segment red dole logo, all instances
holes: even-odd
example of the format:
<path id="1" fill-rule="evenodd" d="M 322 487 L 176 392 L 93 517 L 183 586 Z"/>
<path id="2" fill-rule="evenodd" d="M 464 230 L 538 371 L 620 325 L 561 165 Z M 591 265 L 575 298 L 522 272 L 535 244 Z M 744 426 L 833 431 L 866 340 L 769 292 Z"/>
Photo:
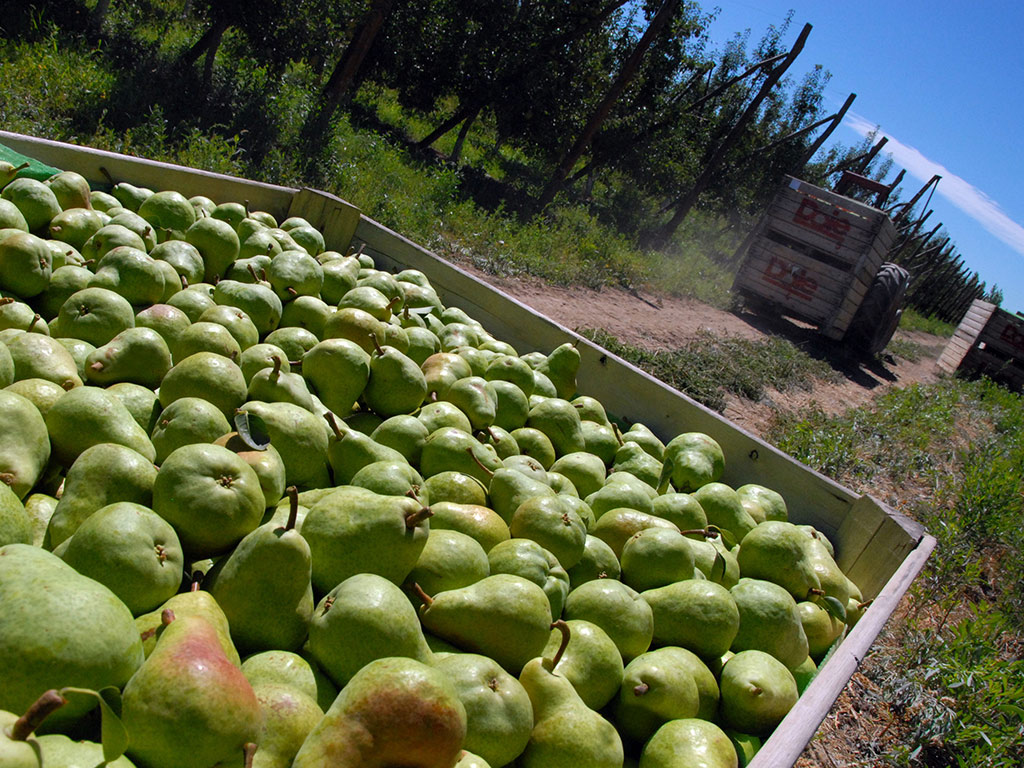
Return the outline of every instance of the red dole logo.
<path id="1" fill-rule="evenodd" d="M 805 301 L 810 301 L 817 290 L 818 284 L 812 277 L 808 276 L 804 268 L 783 259 L 773 254 L 764 270 L 763 275 L 766 282 L 783 290 L 787 297 L 795 297 Z"/>
<path id="2" fill-rule="evenodd" d="M 835 208 L 830 211 L 819 207 L 818 202 L 806 195 L 792 220 L 797 224 L 832 239 L 839 245 L 843 243 L 851 225 L 850 221 L 839 217 L 841 209 Z"/>

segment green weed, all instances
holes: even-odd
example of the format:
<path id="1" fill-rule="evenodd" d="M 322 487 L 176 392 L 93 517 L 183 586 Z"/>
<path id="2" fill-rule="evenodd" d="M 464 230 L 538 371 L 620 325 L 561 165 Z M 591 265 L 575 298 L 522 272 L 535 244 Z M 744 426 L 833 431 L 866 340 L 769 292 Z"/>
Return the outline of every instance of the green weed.
<path id="1" fill-rule="evenodd" d="M 925 316 L 910 307 L 904 309 L 900 319 L 899 326 L 902 330 L 915 331 L 920 331 L 943 337 L 951 337 L 956 329 L 956 325 L 946 322 L 934 317 Z"/>

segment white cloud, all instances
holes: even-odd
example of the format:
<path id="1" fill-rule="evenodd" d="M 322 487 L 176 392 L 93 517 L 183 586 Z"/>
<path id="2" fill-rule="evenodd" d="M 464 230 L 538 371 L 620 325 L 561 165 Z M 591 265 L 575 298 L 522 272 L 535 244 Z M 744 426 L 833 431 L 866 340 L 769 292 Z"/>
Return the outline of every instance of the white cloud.
<path id="1" fill-rule="evenodd" d="M 1005 214 L 997 202 L 982 191 L 940 164 L 928 159 L 918 150 L 901 142 L 860 115 L 848 112 L 844 121 L 848 127 L 863 136 L 867 136 L 878 128 L 877 137 L 886 136 L 888 140 L 883 151 L 891 154 L 896 164 L 906 169 L 907 173 L 923 181 L 929 180 L 935 173 L 942 177 L 935 190 L 969 216 L 997 238 L 1019 253 L 1024 254 L 1024 228 Z"/>

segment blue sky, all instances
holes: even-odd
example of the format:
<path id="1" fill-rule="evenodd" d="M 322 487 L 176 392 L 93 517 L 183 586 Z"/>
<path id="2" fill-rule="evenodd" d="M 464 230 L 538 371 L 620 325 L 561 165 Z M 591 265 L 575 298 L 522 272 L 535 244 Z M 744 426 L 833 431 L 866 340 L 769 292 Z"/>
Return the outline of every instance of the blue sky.
<path id="1" fill-rule="evenodd" d="M 719 3 L 719 16 L 708 30 L 715 48 L 737 32 L 750 28 L 752 46 L 771 24 L 781 25 L 790 9 L 795 11 L 785 42 L 791 45 L 806 22 L 814 26 L 802 52 L 790 71 L 795 79 L 818 63 L 833 74 L 825 92 L 827 112 L 836 111 L 851 92 L 858 94 L 845 121 L 829 141 L 856 145 L 865 133 L 877 128 L 890 139 L 883 151 L 892 153 L 896 170 L 906 168 L 903 199 L 907 199 L 936 172 L 942 176 L 932 200 L 928 229 L 941 221 L 968 267 L 990 286 L 997 284 L 1004 294 L 1003 309 L 1024 312 L 1024 152 L 1020 147 L 1024 133 L 1024 3 L 1007 0 L 981 0 L 971 3 L 942 0 L 855 0 L 744 0 Z M 702 7 L 709 12 L 716 4 L 702 1 Z"/>

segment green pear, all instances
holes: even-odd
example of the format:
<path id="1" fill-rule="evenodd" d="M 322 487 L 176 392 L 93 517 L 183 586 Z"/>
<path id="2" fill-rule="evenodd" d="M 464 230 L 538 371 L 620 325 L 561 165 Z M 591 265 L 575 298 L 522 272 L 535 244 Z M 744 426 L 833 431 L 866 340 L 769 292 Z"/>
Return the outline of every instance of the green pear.
<path id="1" fill-rule="evenodd" d="M 488 487 L 490 505 L 494 510 L 509 525 L 517 509 L 527 500 L 535 498 L 545 498 L 554 499 L 556 495 L 549 485 L 522 472 L 509 468 L 502 467 L 493 472 Z"/>
<path id="2" fill-rule="evenodd" d="M 438 529 L 433 526 L 431 532 L 417 562 L 407 578 L 408 583 L 416 583 L 429 594 L 466 587 L 491 574 L 487 554 L 479 543 L 468 535 L 454 530 Z"/>
<path id="3" fill-rule="evenodd" d="M 346 339 L 328 339 L 318 343 L 302 356 L 302 373 L 328 409 L 343 416 L 348 414 L 369 380 L 371 368 L 370 357 L 359 345 Z"/>
<path id="4" fill-rule="evenodd" d="M 321 768 L 326 765 L 342 768 L 357 768 L 363 766 L 414 765 L 420 768 L 450 768 L 458 760 L 466 733 L 466 712 L 454 688 L 441 672 L 415 659 L 393 657 L 372 661 L 354 675 L 303 744 L 293 762 L 293 768 Z"/>
<path id="5" fill-rule="evenodd" d="M 431 499 L 431 528 L 434 533 L 440 530 L 450 530 L 462 533 L 474 539 L 481 547 L 485 553 L 489 553 L 496 545 L 510 538 L 507 524 L 491 509 L 482 505 L 445 501 L 436 502 Z M 442 477 L 438 474 L 435 478 Z"/>
<path id="6" fill-rule="evenodd" d="M 197 352 L 175 363 L 162 380 L 159 393 L 161 405 L 166 408 L 176 400 L 185 397 L 199 397 L 213 403 L 228 417 L 247 400 L 247 388 L 244 377 L 237 363 L 221 355 L 211 352 Z"/>
<path id="7" fill-rule="evenodd" d="M 0 764 L 12 768 L 40 768 L 44 764 L 43 749 L 40 739 L 35 737 L 34 732 L 43 725 L 47 717 L 66 703 L 66 699 L 55 689 L 45 691 L 22 715 L 0 709 Z M 47 761 L 47 765 L 55 764 Z"/>
<path id="8" fill-rule="evenodd" d="M 813 658 L 809 655 L 803 662 L 791 671 L 797 684 L 798 691 L 802 694 L 817 675 L 818 667 Z"/>
<path id="9" fill-rule="evenodd" d="M 50 238 L 56 241 L 70 246 L 80 252 L 91 237 L 104 226 L 110 223 L 124 225 L 122 220 L 116 221 L 106 214 L 99 211 L 78 207 L 72 207 L 64 210 L 51 219 L 47 228 L 47 232 Z M 28 231 L 27 224 L 23 231 Z M 4 207 L 0 206 L 0 212 Z"/>
<path id="10" fill-rule="evenodd" d="M 143 644 L 144 655 L 148 657 L 155 647 L 159 631 L 163 624 L 163 611 L 170 610 L 179 618 L 187 616 L 200 616 L 213 626 L 222 650 L 229 661 L 236 666 L 241 666 L 239 655 L 231 637 L 227 619 L 221 608 L 209 592 L 199 589 L 196 584 L 190 591 L 177 593 L 152 612 L 135 617 L 135 625 Z"/>
<path id="11" fill-rule="evenodd" d="M 135 325 L 135 316 L 131 304 L 122 296 L 111 290 L 96 286 L 91 286 L 78 291 L 69 296 L 60 308 L 56 321 L 56 326 L 51 329 L 53 335 L 80 339 L 98 347 L 107 343 L 120 332 Z"/>
<path id="12" fill-rule="evenodd" d="M 164 298 L 165 286 L 164 275 L 156 260 L 152 258 L 142 249 L 131 246 L 118 246 L 108 251 L 99 261 L 90 286 L 106 288 L 122 296 L 131 304 L 137 306 L 144 306 L 159 302 Z"/>
<path id="13" fill-rule="evenodd" d="M 586 538 L 583 555 L 580 561 L 568 571 L 572 590 L 588 581 L 607 578 L 618 580 L 622 571 L 619 562 L 614 552 L 603 540 L 589 534 Z"/>
<path id="14" fill-rule="evenodd" d="M 652 514 L 675 523 L 681 531 L 692 531 L 705 529 L 708 523 L 706 514 L 700 504 L 691 494 L 675 492 L 671 492 L 658 495 L 652 502 Z M 703 534 L 689 533 L 689 538 L 701 541 L 705 540 Z"/>
<path id="15" fill-rule="evenodd" d="M 627 472 L 642 480 L 653 487 L 657 487 L 662 473 L 662 463 L 650 456 L 642 446 L 633 442 L 624 442 L 622 446 L 618 448 L 614 457 L 612 468 L 612 472 Z"/>
<path id="16" fill-rule="evenodd" d="M 172 527 L 149 508 L 130 502 L 117 502 L 101 508 L 88 517 L 72 535 L 62 556 L 63 560 L 79 572 L 105 585 L 124 602 L 134 616 L 153 610 L 177 592 L 182 580 L 184 558 L 180 543 Z"/>
<path id="17" fill-rule="evenodd" d="M 348 484 L 358 471 L 368 465 L 381 461 L 389 461 L 401 464 L 406 461 L 404 456 L 395 449 L 376 442 L 372 437 L 351 427 L 344 422 L 339 422 L 331 415 L 328 421 L 334 432 L 334 440 L 330 442 L 328 449 L 328 458 L 336 484 Z"/>
<path id="18" fill-rule="evenodd" d="M 424 478 L 445 471 L 459 471 L 477 478 L 485 487 L 489 485 L 491 475 L 501 468 L 501 462 L 492 446 L 482 444 L 471 435 L 457 428 L 448 427 L 435 430 L 426 438 L 421 454 L 420 471 Z"/>
<path id="19" fill-rule="evenodd" d="M 669 649 L 658 649 L 642 654 L 634 659 L 625 667 L 617 693 L 614 710 L 616 722 L 622 733 L 639 744 L 645 743 L 665 722 L 699 716 L 700 695 L 691 668 Z"/>
<path id="20" fill-rule="evenodd" d="M 493 425 L 496 414 L 496 395 L 489 381 L 479 376 L 469 376 L 455 381 L 440 398 L 454 404 L 467 415 L 474 431 L 484 430 Z"/>
<path id="21" fill-rule="evenodd" d="M 240 248 L 238 234 L 229 223 L 211 216 L 199 218 L 185 230 L 184 241 L 195 248 L 201 255 L 204 270 L 200 279 L 211 283 L 225 276 L 228 268 L 238 257 Z"/>
<path id="22" fill-rule="evenodd" d="M 205 283 L 195 283 L 169 297 L 166 303 L 184 312 L 191 322 L 197 321 L 204 311 L 218 304 L 214 301 L 213 294 L 215 289 L 212 285 Z"/>
<path id="23" fill-rule="evenodd" d="M 569 680 L 552 672 L 561 657 L 557 652 L 552 659 L 534 658 L 525 665 L 519 677 L 520 682 L 528 693 L 534 712 L 534 726 L 527 745 L 517 763 L 524 768 L 565 768 L 584 765 L 596 768 L 618 768 L 623 765 L 624 753 L 621 739 L 613 725 L 587 706 L 576 692 Z"/>
<path id="24" fill-rule="evenodd" d="M 720 677 L 721 701 L 721 715 L 725 724 L 741 732 L 761 736 L 768 736 L 796 703 L 798 696 L 797 684 L 790 670 L 772 655 L 758 650 L 746 650 L 737 653 L 724 665 Z"/>
<path id="25" fill-rule="evenodd" d="M 509 355 L 503 355 L 490 362 L 484 372 L 484 378 L 492 382 L 497 381 L 505 381 L 516 386 L 526 398 L 533 394 L 534 381 L 533 371 L 527 363 L 517 356 Z"/>
<path id="26" fill-rule="evenodd" d="M 488 506 L 487 487 L 477 478 L 465 473 L 456 471 L 443 471 L 431 476 L 425 477 L 423 487 L 433 503 L 448 501 L 458 504 L 466 504 L 480 506 Z"/>
<path id="27" fill-rule="evenodd" d="M 758 523 L 768 520 L 788 521 L 788 510 L 784 498 L 777 492 L 762 485 L 750 483 L 739 487 L 736 490 L 745 508 Z"/>
<path id="28" fill-rule="evenodd" d="M 442 400 L 425 403 L 415 415 L 424 425 L 427 429 L 429 434 L 444 427 L 453 427 L 467 433 L 472 433 L 472 425 L 464 412 L 452 403 Z"/>
<path id="29" fill-rule="evenodd" d="M 546 470 L 552 466 L 557 457 L 554 446 L 548 436 L 538 429 L 529 426 L 513 429 L 510 433 L 520 447 L 521 453 L 536 459 Z"/>
<path id="30" fill-rule="evenodd" d="M 740 498 L 733 488 L 723 483 L 711 481 L 693 492 L 693 496 L 701 506 L 707 517 L 708 523 L 714 525 L 730 534 L 735 542 L 739 542 L 758 525 L 744 508 Z"/>
<path id="31" fill-rule="evenodd" d="M 57 340 L 71 355 L 76 365 L 79 378 L 84 382 L 87 378 L 86 369 L 86 362 L 90 354 L 97 348 L 87 341 L 65 337 L 58 337 Z"/>
<path id="32" fill-rule="evenodd" d="M 648 650 L 653 637 L 654 619 L 651 607 L 639 593 L 621 582 L 608 578 L 588 581 L 573 589 L 567 597 L 563 615 L 566 620 L 583 619 L 601 627 L 616 645 L 624 661 L 628 661 Z"/>
<path id="33" fill-rule="evenodd" d="M 798 601 L 809 599 L 812 590 L 821 590 L 821 583 L 812 563 L 806 545 L 809 541 L 808 537 L 792 523 L 780 521 L 766 521 L 759 524 L 743 537 L 737 556 L 738 565 L 744 577 L 772 581 L 785 588 Z"/>
<path id="34" fill-rule="evenodd" d="M 463 650 L 482 654 L 492 658 L 511 674 L 517 674 L 526 662 L 541 652 L 547 642 L 551 620 L 550 604 L 543 590 L 533 582 L 515 575 L 499 573 L 487 577 L 467 587 L 443 592 L 425 600 L 420 610 L 421 621 L 425 630 Z"/>
<path id="35" fill-rule="evenodd" d="M 292 516 L 284 526 L 268 523 L 261 525 L 245 535 L 228 555 L 217 562 L 204 578 L 204 585 L 222 608 L 228 620 L 236 646 L 244 653 L 275 649 L 296 651 L 305 640 L 313 609 L 313 596 L 311 582 L 311 555 L 309 545 L 295 528 L 296 505 Z"/>
<path id="36" fill-rule="evenodd" d="M 534 541 L 520 538 L 513 538 L 498 543 L 487 552 L 490 574 L 505 573 L 523 577 L 541 587 L 547 596 L 552 617 L 561 616 L 569 590 L 569 576 L 553 554 Z"/>
<path id="37" fill-rule="evenodd" d="M 691 650 L 705 660 L 723 655 L 732 646 L 740 627 L 740 612 L 730 591 L 713 582 L 701 579 L 688 579 L 645 591 L 640 594 L 651 607 L 654 619 L 654 641 L 660 645 L 678 646 Z"/>
<path id="38" fill-rule="evenodd" d="M 429 532 L 429 510 L 412 498 L 381 495 L 355 486 L 343 486 L 314 504 L 302 522 L 301 533 L 309 543 L 313 558 L 313 585 L 320 593 L 326 592 L 349 577 L 359 573 L 377 574 L 396 584 L 402 583 L 415 565 L 425 545 Z"/>
<path id="39" fill-rule="evenodd" d="M 550 470 L 565 475 L 573 484 L 581 497 L 585 497 L 599 490 L 604 485 L 606 477 L 606 468 L 604 462 L 595 454 L 585 451 L 579 451 L 560 456 L 551 466 Z"/>
<path id="40" fill-rule="evenodd" d="M 664 461 L 665 457 L 665 446 L 662 442 L 647 426 L 640 422 L 636 422 L 630 426 L 628 431 L 621 433 L 622 442 L 634 442 L 640 445 L 655 459 L 660 462 Z"/>
<path id="41" fill-rule="evenodd" d="M 215 303 L 232 306 L 245 311 L 263 337 L 278 327 L 283 309 L 280 298 L 267 286 L 259 284 L 248 284 L 233 280 L 222 280 L 216 283 L 213 296 Z"/>
<path id="42" fill-rule="evenodd" d="M 472 370 L 464 358 L 449 352 L 438 352 L 428 357 L 420 366 L 428 386 L 428 395 L 435 395 L 439 398 L 443 398 L 449 387 L 457 381 L 472 375 Z"/>
<path id="43" fill-rule="evenodd" d="M 275 255 L 267 269 L 267 279 L 279 297 L 286 303 L 300 296 L 319 296 L 323 282 L 323 273 L 321 265 L 306 251 L 288 250 Z"/>
<path id="44" fill-rule="evenodd" d="M 599 711 L 618 694 L 623 677 L 623 661 L 616 645 L 599 626 L 584 620 L 573 620 L 565 622 L 569 629 L 569 641 L 553 671 L 555 675 L 564 677 L 570 681 L 584 703 L 591 709 Z M 563 634 L 558 628 L 554 628 L 542 655 L 552 658 L 562 644 Z"/>
<path id="45" fill-rule="evenodd" d="M 280 684 L 260 684 L 253 687 L 262 712 L 262 728 L 258 742 L 259 746 L 252 759 L 252 768 L 288 768 L 305 739 L 323 716 L 323 710 L 312 697 L 298 690 Z"/>
<path id="46" fill-rule="evenodd" d="M 184 397 L 175 401 L 162 411 L 151 434 L 151 441 L 156 452 L 155 464 L 161 465 L 173 451 L 182 446 L 197 443 L 211 443 L 232 429 L 221 411 L 210 402 L 196 397 Z"/>
<path id="47" fill-rule="evenodd" d="M 0 330 L 15 328 L 27 331 L 33 331 L 46 335 L 50 334 L 46 323 L 29 304 L 11 297 L 2 297 L 0 301 Z"/>
<path id="48" fill-rule="evenodd" d="M 55 320 L 64 302 L 73 294 L 87 287 L 92 278 L 92 272 L 85 267 L 71 264 L 65 264 L 54 269 L 46 289 L 36 297 L 34 303 L 41 315 L 49 320 Z"/>
<path id="49" fill-rule="evenodd" d="M 122 687 L 139 667 L 143 658 L 141 642 L 128 608 L 106 587 L 76 571 L 53 554 L 28 544 L 10 544 L 0 548 L 0 602 L 5 607 L 0 614 L 0 662 L 5 670 L 4 684 L 0 690 L 0 709 L 22 712 L 46 690 L 66 686 L 99 689 L 109 685 Z M 86 714 L 97 702 L 90 697 L 76 697 L 49 717 L 46 730 L 59 729 Z"/>
<path id="50" fill-rule="evenodd" d="M 423 446 L 429 433 L 422 421 L 410 414 L 398 414 L 387 419 L 374 429 L 370 436 L 376 442 L 392 448 L 402 454 L 409 463 L 415 465 L 419 464 Z"/>
<path id="51" fill-rule="evenodd" d="M 194 559 L 221 553 L 236 545 L 243 537 L 259 525 L 264 511 L 264 497 L 257 475 L 244 459 L 228 449 L 218 445 L 196 443 L 177 448 L 164 460 L 153 486 L 153 509 L 174 527 L 186 552 Z"/>
<path id="52" fill-rule="evenodd" d="M 554 555 L 563 568 L 570 568 L 577 564 L 582 557 L 587 533 L 586 525 L 576 512 L 570 508 L 561 495 L 531 497 L 520 504 L 509 523 L 510 534 L 514 537 L 530 539 L 539 543 Z"/>
<path id="53" fill-rule="evenodd" d="M 212 441 L 229 449 L 245 460 L 257 475 L 264 497 L 265 507 L 271 507 L 277 504 L 285 494 L 286 486 L 286 467 L 280 454 L 274 446 L 269 444 L 265 448 L 256 449 L 240 437 L 238 433 L 233 431 L 226 431 Z"/>
<path id="54" fill-rule="evenodd" d="M 581 420 L 578 412 L 567 399 L 549 397 L 532 407 L 528 415 L 527 426 L 540 430 L 550 439 L 557 455 L 560 456 L 585 450 Z"/>
<path id="55" fill-rule="evenodd" d="M 577 384 L 576 379 L 581 360 L 580 354 L 573 343 L 566 342 L 553 350 L 542 363 L 537 366 L 536 370 L 549 378 L 554 385 L 559 398 L 568 399 L 576 396 Z"/>
<path id="56" fill-rule="evenodd" d="M 11 383 L 5 389 L 10 392 L 20 395 L 32 402 L 44 417 L 52 405 L 63 396 L 65 390 L 54 382 L 39 378 L 30 378 Z"/>
<path id="57" fill-rule="evenodd" d="M 321 298 L 325 301 L 336 306 L 344 295 L 356 285 L 359 268 L 357 259 L 351 258 L 339 258 L 324 260 L 324 253 L 319 258 L 322 266 L 323 280 L 321 291 Z"/>
<path id="58" fill-rule="evenodd" d="M 305 380 L 300 374 L 283 371 L 281 367 L 283 361 L 279 358 L 274 358 L 274 366 L 256 372 L 248 383 L 248 399 L 269 402 L 285 402 L 304 408 L 310 412 L 314 411 L 313 402 Z"/>
<path id="59" fill-rule="evenodd" d="M 383 345 L 387 343 L 385 324 L 366 311 L 355 307 L 347 307 L 338 310 L 331 315 L 325 323 L 323 331 L 323 339 L 341 338 L 346 339 L 358 344 L 368 355 L 375 351 L 375 345 Z"/>
<path id="60" fill-rule="evenodd" d="M 691 432 L 678 435 L 665 446 L 664 459 L 671 467 L 671 482 L 677 491 L 692 492 L 709 483 L 719 481 L 724 471 L 724 454 L 719 443 L 705 433 Z"/>
<path id="61" fill-rule="evenodd" d="M 641 592 L 694 578 L 694 555 L 689 541 L 680 532 L 665 528 L 648 528 L 638 532 L 628 539 L 622 549 L 620 560 L 622 579 L 628 585 Z"/>
<path id="62" fill-rule="evenodd" d="M 808 655 L 809 648 L 795 600 L 785 589 L 769 581 L 743 577 L 730 591 L 736 603 L 740 618 L 739 629 L 731 646 L 732 651 L 757 650 L 771 654 L 789 668 L 794 668 L 801 664 Z"/>
<path id="63" fill-rule="evenodd" d="M 145 198 L 138 207 L 138 214 L 151 223 L 157 231 L 160 240 L 169 239 L 167 235 L 169 231 L 184 233 L 195 223 L 195 210 L 184 196 L 174 190 L 160 190 Z"/>
<path id="64" fill-rule="evenodd" d="M 173 360 L 177 363 L 198 352 L 210 352 L 218 354 L 231 360 L 237 364 L 240 359 L 242 350 L 237 340 L 226 327 L 218 323 L 198 319 L 181 332 L 172 348 Z M 203 316 L 210 310 L 203 311 Z"/>
<path id="65" fill-rule="evenodd" d="M 378 346 L 370 357 L 370 375 L 362 394 L 362 398 L 373 411 L 385 418 L 400 414 L 411 414 L 421 406 L 427 394 L 427 386 L 422 371 L 412 360 L 393 347 L 387 346 L 382 347 Z"/>
<path id="66" fill-rule="evenodd" d="M 42 547 L 47 526 L 54 513 L 58 501 L 55 497 L 42 493 L 32 493 L 24 499 L 24 508 L 29 521 L 31 537 L 28 543 Z M 0 489 L 0 495 L 3 495 L 3 489 Z"/>
<path id="67" fill-rule="evenodd" d="M 166 342 L 157 331 L 143 327 L 125 329 L 107 343 L 90 354 L 86 364 L 87 376 L 90 382 L 103 386 L 126 381 L 156 389 L 171 367 L 171 355 Z"/>
<path id="68" fill-rule="evenodd" d="M 122 402 L 136 422 L 145 431 L 150 435 L 155 427 L 157 419 L 162 411 L 156 392 L 141 385 L 128 382 L 120 382 L 107 387 L 108 392 Z"/>
<path id="69" fill-rule="evenodd" d="M 736 751 L 728 735 L 717 725 L 709 721 L 695 718 L 685 718 L 670 721 L 661 726 L 644 746 L 638 768 L 668 768 L 681 765 L 700 765 L 706 768 L 734 768 L 738 765 Z"/>
<path id="70" fill-rule="evenodd" d="M 0 289 L 11 292 L 24 300 L 41 294 L 47 287 L 52 273 L 52 259 L 50 250 L 44 239 L 32 234 L 19 232 L 0 241 Z"/>
<path id="71" fill-rule="evenodd" d="M 533 709 L 527 692 L 515 677 L 509 674 L 493 659 L 474 653 L 458 653 L 435 659 L 433 666 L 451 682 L 466 711 L 467 729 L 463 747 L 482 757 L 488 765 L 501 766 L 508 765 L 525 749 L 533 724 Z"/>
<path id="72" fill-rule="evenodd" d="M 153 190 L 146 187 L 135 186 L 125 182 L 118 182 L 111 190 L 111 194 L 120 202 L 123 207 L 129 210 L 137 212 L 142 202 L 147 198 L 153 194 Z"/>
<path id="73" fill-rule="evenodd" d="M 11 488 L 5 484 L 0 483 L 0 546 L 16 543 L 31 544 L 33 540 L 33 526 L 25 506 Z"/>
<path id="74" fill-rule="evenodd" d="M 842 633 L 846 626 L 844 622 L 833 616 L 824 608 L 816 602 L 806 601 L 797 602 L 797 610 L 803 629 L 808 641 L 808 650 L 810 657 L 816 661 L 821 661 L 834 642 Z"/>
<path id="75" fill-rule="evenodd" d="M 77 365 L 70 352 L 58 340 L 42 334 L 33 332 L 19 333 L 6 344 L 14 367 L 14 381 L 36 378 L 48 380 L 68 390 L 82 385 Z"/>
<path id="76" fill-rule="evenodd" d="M 320 693 L 317 680 L 323 680 L 322 673 L 319 677 L 312 664 L 300 653 L 282 650 L 269 650 L 255 653 L 245 658 L 240 668 L 255 690 L 262 686 L 281 686 L 297 691 L 318 702 Z M 332 692 L 331 701 L 338 690 L 331 684 L 327 689 Z"/>
<path id="77" fill-rule="evenodd" d="M 650 528 L 662 528 L 678 534 L 678 529 L 673 523 L 650 514 L 626 507 L 622 507 L 610 510 L 599 517 L 591 528 L 590 533 L 606 542 L 621 560 L 626 543 L 634 536 L 641 531 Z"/>
<path id="78" fill-rule="evenodd" d="M 399 587 L 384 577 L 369 573 L 358 573 L 344 580 L 326 594 L 315 609 L 309 628 L 309 649 L 319 665 L 339 687 L 344 687 L 363 666 L 378 658 L 402 656 L 429 664 L 433 654 L 427 646 L 415 611 Z"/>
<path id="79" fill-rule="evenodd" d="M 292 300 L 284 303 L 279 328 L 290 327 L 299 327 L 312 333 L 318 340 L 322 338 L 326 322 L 336 309 L 317 296 L 309 295 L 300 295 Z"/>
<path id="80" fill-rule="evenodd" d="M 176 617 L 172 611 L 166 611 L 156 646 L 124 688 L 122 700 L 122 721 L 128 734 L 128 755 L 144 764 L 180 768 L 207 766 L 231 760 L 240 760 L 247 745 L 257 743 L 262 725 L 262 711 L 254 691 L 240 670 L 224 654 L 213 625 L 198 615 Z"/>
<path id="81" fill-rule="evenodd" d="M 590 507 L 598 522 L 608 511 L 626 508 L 653 517 L 653 502 L 650 496 L 642 489 L 620 479 L 615 481 L 607 480 L 604 486 L 598 491 L 585 497 L 585 500 Z"/>
<path id="82" fill-rule="evenodd" d="M 157 472 L 151 460 L 129 447 L 113 443 L 101 443 L 83 450 L 68 469 L 62 494 L 47 527 L 45 546 L 51 550 L 73 535 L 89 516 L 98 510 L 116 502 L 129 502 L 148 507 L 152 505 L 152 491 Z"/>
<path id="83" fill-rule="evenodd" d="M 95 265 L 110 251 L 119 247 L 129 247 L 146 253 L 146 240 L 132 228 L 111 222 L 98 229 L 82 246 L 81 253 L 88 264 Z"/>
<path id="84" fill-rule="evenodd" d="M 20 210 L 15 204 L 8 200 L 0 198 L 0 229 L 15 229 L 27 233 L 29 232 L 29 227 L 23 215 Z"/>
<path id="85" fill-rule="evenodd" d="M 136 451 L 151 461 L 155 458 L 155 451 L 149 438 L 119 399 L 102 389 L 93 387 L 77 387 L 67 393 L 51 407 L 46 416 L 46 424 L 54 457 L 62 466 L 69 467 L 87 448 L 103 443 L 117 443 Z"/>
<path id="86" fill-rule="evenodd" d="M 60 213 L 62 209 L 58 200 L 53 191 L 44 183 L 35 179 L 24 177 L 18 177 L 6 184 L 0 194 L 2 198 L 11 202 L 16 205 L 23 215 L 30 231 L 44 231 L 51 220 Z"/>

